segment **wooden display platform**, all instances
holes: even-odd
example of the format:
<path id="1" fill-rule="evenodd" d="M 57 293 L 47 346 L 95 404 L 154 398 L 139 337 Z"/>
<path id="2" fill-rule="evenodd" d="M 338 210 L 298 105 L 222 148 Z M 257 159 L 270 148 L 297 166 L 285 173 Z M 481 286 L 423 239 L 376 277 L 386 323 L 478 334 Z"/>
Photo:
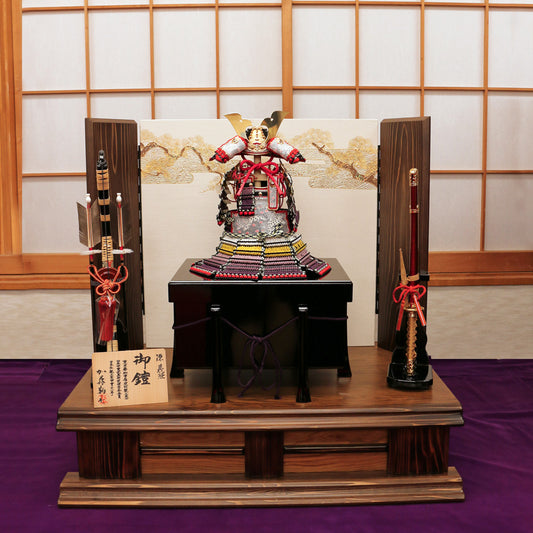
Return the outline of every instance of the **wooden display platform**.
<path id="1" fill-rule="evenodd" d="M 186 370 L 184 378 L 170 379 L 169 403 L 133 407 L 93 409 L 89 371 L 58 411 L 57 429 L 77 432 L 79 473 L 68 473 L 61 484 L 58 504 L 62 506 L 200 507 L 246 506 L 315 505 L 456 501 L 464 500 L 461 477 L 448 463 L 449 427 L 463 424 L 461 405 L 435 373 L 433 387 L 426 391 L 400 391 L 389 388 L 385 380 L 391 352 L 373 348 L 349 348 L 353 378 L 338 378 L 335 370 L 310 370 L 309 378 L 313 393 L 311 403 L 296 403 L 294 396 L 294 376 L 286 370 L 279 401 L 256 385 L 239 399 L 240 387 L 234 383 L 234 372 L 225 375 L 226 404 L 210 404 L 211 374 L 209 370 Z"/>

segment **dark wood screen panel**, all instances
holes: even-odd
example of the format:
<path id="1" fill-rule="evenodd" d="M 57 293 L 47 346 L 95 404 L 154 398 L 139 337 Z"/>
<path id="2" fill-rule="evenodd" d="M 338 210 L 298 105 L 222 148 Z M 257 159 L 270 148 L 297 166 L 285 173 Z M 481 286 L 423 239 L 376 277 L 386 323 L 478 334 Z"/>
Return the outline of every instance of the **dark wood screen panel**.
<path id="1" fill-rule="evenodd" d="M 379 186 L 379 230 L 378 253 L 378 346 L 390 350 L 394 350 L 395 338 L 395 328 L 398 310 L 392 299 L 393 290 L 397 285 L 400 268 L 399 250 L 403 248 L 405 260 L 408 266 L 410 239 L 409 195 L 408 177 L 410 168 L 417 168 L 419 172 L 419 187 L 418 196 L 420 209 L 419 218 L 419 267 L 422 272 L 427 272 L 428 267 L 430 148 L 430 117 L 419 118 L 388 119 L 381 122 L 381 166 Z M 422 305 L 427 308 L 425 296 L 422 300 Z"/>
<path id="2" fill-rule="evenodd" d="M 115 205 L 114 200 L 118 191 L 123 194 L 125 247 L 132 249 L 133 253 L 125 255 L 125 262 L 129 275 L 118 297 L 121 302 L 119 318 L 126 330 L 126 335 L 119 339 L 119 350 L 143 348 L 143 325 L 142 266 L 140 232 L 140 190 L 137 157 L 137 123 L 131 120 L 87 119 L 85 124 L 86 132 L 86 154 L 87 188 L 93 201 L 97 198 L 96 179 L 96 163 L 99 150 L 104 150 L 109 168 L 111 208 L 111 228 L 113 240 L 116 246 L 118 232 Z M 97 327 L 93 320 L 93 332 L 96 350 Z M 92 300 L 94 317 L 94 293 Z M 99 258 L 96 254 L 95 259 L 98 265 Z"/>

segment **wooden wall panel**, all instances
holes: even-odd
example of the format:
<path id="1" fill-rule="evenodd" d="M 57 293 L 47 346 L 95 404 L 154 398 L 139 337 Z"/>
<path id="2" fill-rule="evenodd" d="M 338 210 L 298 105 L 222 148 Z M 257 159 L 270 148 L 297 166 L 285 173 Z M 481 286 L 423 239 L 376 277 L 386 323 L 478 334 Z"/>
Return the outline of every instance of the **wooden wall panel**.
<path id="1" fill-rule="evenodd" d="M 400 268 L 399 248 L 403 249 L 406 263 L 408 265 L 410 245 L 409 184 L 408 185 L 409 170 L 414 167 L 419 169 L 419 184 L 418 197 L 420 209 L 419 218 L 419 270 L 428 272 L 429 217 L 430 138 L 430 117 L 403 119 L 388 119 L 381 122 L 381 165 L 379 189 L 379 213 L 378 266 L 378 346 L 390 350 L 394 350 L 395 340 L 395 328 L 397 317 L 397 306 L 393 303 L 392 294 L 397 285 Z M 426 298 L 422 298 L 422 305 L 426 308 Z"/>
<path id="2" fill-rule="evenodd" d="M 99 150 L 104 150 L 109 168 L 111 208 L 111 227 L 114 243 L 117 244 L 117 225 L 115 199 L 117 192 L 122 192 L 124 207 L 125 246 L 134 252 L 125 256 L 125 264 L 130 275 L 119 295 L 121 306 L 119 317 L 127 328 L 127 344 L 122 344 L 119 337 L 119 350 L 143 348 L 143 339 L 142 266 L 140 232 L 140 190 L 137 153 L 137 125 L 135 121 L 123 120 L 92 119 L 88 118 L 86 122 L 86 151 L 87 187 L 93 201 L 97 198 L 96 179 L 96 163 Z M 97 337 L 96 325 L 93 325 L 94 336 Z"/>

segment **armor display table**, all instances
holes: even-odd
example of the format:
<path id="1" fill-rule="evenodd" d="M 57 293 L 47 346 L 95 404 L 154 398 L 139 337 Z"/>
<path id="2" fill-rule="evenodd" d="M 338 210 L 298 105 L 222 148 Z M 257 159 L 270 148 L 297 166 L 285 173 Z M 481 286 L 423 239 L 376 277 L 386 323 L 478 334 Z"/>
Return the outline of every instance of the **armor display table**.
<path id="1" fill-rule="evenodd" d="M 461 476 L 448 463 L 450 426 L 463 425 L 461 405 L 436 373 L 432 389 L 423 391 L 398 391 L 387 386 L 386 374 L 391 352 L 372 347 L 349 348 L 351 366 L 356 379 L 338 378 L 334 370 L 316 369 L 308 373 L 314 401 L 304 404 L 295 402 L 292 385 L 282 387 L 279 401 L 258 387 L 251 388 L 243 398 L 238 398 L 239 387 L 230 375 L 226 388 L 227 402 L 216 406 L 210 402 L 211 377 L 209 369 L 185 371 L 185 377 L 170 379 L 168 403 L 116 408 L 93 409 L 89 371 L 59 409 L 57 429 L 77 433 L 79 472 L 67 474 L 60 487 L 59 504 L 63 506 L 198 507 L 359 504 L 364 503 L 460 501 L 464 499 Z"/>
<path id="2" fill-rule="evenodd" d="M 297 401 L 306 402 L 311 400 L 307 376 L 309 368 L 336 368 L 340 377 L 351 377 L 347 346 L 347 303 L 352 301 L 352 282 L 336 259 L 326 259 L 332 269 L 324 278 L 313 280 L 306 279 L 233 280 L 200 278 L 188 271 L 195 259 L 186 259 L 169 284 L 169 300 L 174 306 L 174 353 L 171 377 L 182 377 L 185 368 L 213 368 L 212 402 L 222 403 L 224 399 L 222 376 L 224 369 L 238 368 L 253 381 L 263 378 L 263 368 L 277 370 L 276 390 L 280 384 L 279 372 L 283 368 L 297 368 Z"/>

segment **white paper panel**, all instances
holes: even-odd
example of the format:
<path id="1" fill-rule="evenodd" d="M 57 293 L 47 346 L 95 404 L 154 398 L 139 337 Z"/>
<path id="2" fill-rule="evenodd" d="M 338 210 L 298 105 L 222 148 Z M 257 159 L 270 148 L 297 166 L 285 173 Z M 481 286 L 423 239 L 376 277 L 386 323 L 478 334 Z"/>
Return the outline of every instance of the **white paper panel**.
<path id="1" fill-rule="evenodd" d="M 355 118 L 355 91 L 321 90 L 306 91 L 300 90 L 296 90 L 293 94 L 293 112 L 295 118 Z"/>
<path id="2" fill-rule="evenodd" d="M 85 177 L 70 177 L 66 178 L 27 178 L 23 179 L 22 196 L 23 213 L 22 226 L 23 249 L 24 253 L 51 253 L 80 252 L 85 249 L 79 242 L 79 235 L 76 202 L 83 202 L 86 191 L 86 182 Z"/>
<path id="3" fill-rule="evenodd" d="M 182 4 L 197 4 L 214 5 L 216 2 L 216 0 L 180 0 L 179 3 Z M 153 4 L 156 5 L 162 5 L 176 3 L 171 0 L 153 0 Z"/>
<path id="4" fill-rule="evenodd" d="M 237 112 L 246 117 L 262 117 L 260 118 L 270 117 L 273 110 L 282 110 L 282 93 L 277 91 L 255 91 L 253 92 L 231 91 L 229 92 L 222 92 L 220 96 L 220 113 L 221 117 L 229 113 Z"/>
<path id="5" fill-rule="evenodd" d="M 431 117 L 431 168 L 442 170 L 454 169 L 475 170 L 481 169 L 482 145 L 482 110 L 483 100 L 481 94 L 468 92 L 426 92 L 425 99 L 425 114 Z"/>
<path id="6" fill-rule="evenodd" d="M 22 55 L 22 74 L 23 90 L 86 89 L 85 64 L 84 12 L 51 12 L 49 13 L 27 13 L 22 18 L 22 34 L 23 38 Z M 44 32 L 47 38 L 41 38 Z"/>
<path id="7" fill-rule="evenodd" d="M 456 251 L 479 250 L 480 240 L 481 214 L 481 175 L 431 175 L 430 192 L 429 251 Z"/>
<path id="8" fill-rule="evenodd" d="M 454 0 L 453 3 L 462 4 L 466 3 L 471 4 L 483 4 L 486 2 L 483 0 Z M 430 4 L 434 2 L 437 2 L 442 3 L 442 0 L 425 0 L 425 4 Z"/>
<path id="9" fill-rule="evenodd" d="M 360 109 L 360 118 L 375 118 L 379 121 L 389 118 L 412 117 L 416 117 L 420 115 L 420 97 L 418 91 L 383 91 L 360 91 L 359 97 Z"/>
<path id="10" fill-rule="evenodd" d="M 89 27 L 91 88 L 101 89 L 116 88 L 141 88 L 150 87 L 150 58 L 149 15 L 148 10 L 93 11 L 89 12 Z"/>
<path id="11" fill-rule="evenodd" d="M 80 6 L 84 6 L 84 0 L 22 0 L 22 8 L 39 7 L 47 7 Z"/>
<path id="12" fill-rule="evenodd" d="M 489 21 L 490 28 L 488 73 L 489 77 L 489 86 L 512 87 L 533 87 L 533 70 L 531 66 L 531 60 L 533 53 L 533 10 L 491 10 Z"/>
<path id="13" fill-rule="evenodd" d="M 214 10 L 209 9 L 194 10 L 184 9 L 166 10 L 154 11 L 154 64 L 155 86 L 159 88 L 188 87 L 216 87 L 216 71 L 215 14 Z"/>
<path id="14" fill-rule="evenodd" d="M 219 4 L 247 4 L 254 3 L 249 0 L 219 0 Z M 269 4 L 281 6 L 281 0 L 261 0 L 262 5 L 263 4 L 267 3 Z"/>
<path id="15" fill-rule="evenodd" d="M 155 115 L 157 119 L 184 118 L 216 118 L 217 107 L 216 104 L 216 94 L 213 92 L 170 92 L 168 93 L 156 93 L 155 98 Z"/>
<path id="16" fill-rule="evenodd" d="M 532 148 L 533 126 L 533 94 L 514 93 L 491 93 L 488 99 L 488 143 L 487 168 L 494 170 L 504 169 L 509 170 L 524 170 L 533 169 L 533 152 Z"/>
<path id="17" fill-rule="evenodd" d="M 148 5 L 150 0 L 88 0 L 88 6 L 97 5 L 115 6 L 128 5 Z"/>
<path id="18" fill-rule="evenodd" d="M 24 96 L 22 102 L 23 127 L 22 139 L 24 147 L 22 157 L 22 173 L 76 172 L 85 171 L 84 121 L 87 114 L 85 95 L 65 95 L 63 96 Z"/>
<path id="19" fill-rule="evenodd" d="M 321 4 L 326 4 L 329 2 L 326 0 L 305 0 L 305 3 L 308 4 L 314 3 Z M 419 0 L 388 0 L 386 1 L 392 3 L 397 2 L 401 2 L 403 3 L 412 1 L 415 2 L 419 2 Z M 345 3 L 349 3 L 347 0 Z"/>
<path id="20" fill-rule="evenodd" d="M 351 6 L 341 7 L 311 7 L 294 7 L 293 12 L 293 85 L 298 86 L 335 85 L 355 85 L 355 7 Z"/>
<path id="21" fill-rule="evenodd" d="M 486 223 L 486 250 L 533 250 L 533 175 L 488 175 L 487 180 Z"/>
<path id="22" fill-rule="evenodd" d="M 531 5 L 533 4 L 533 0 L 526 0 L 518 2 L 515 2 L 515 0 L 491 0 L 490 4 L 504 4 L 502 5 L 509 4 L 514 4 L 516 5 L 517 3 L 522 4 Z"/>
<path id="23" fill-rule="evenodd" d="M 220 85 L 228 87 L 281 87 L 282 81 L 281 46 L 281 13 L 279 9 L 264 8 L 252 9 L 237 8 L 220 10 L 219 15 L 220 41 Z"/>
<path id="24" fill-rule="evenodd" d="M 91 96 L 91 118 L 133 119 L 138 123 L 142 120 L 151 118 L 151 99 L 150 94 L 138 93 L 127 93 L 123 94 L 95 94 Z"/>
<path id="25" fill-rule="evenodd" d="M 376 7 L 360 6 L 360 85 L 385 85 L 408 86 L 419 85 L 420 81 L 419 69 L 420 45 L 420 8 L 402 7 Z"/>
<path id="26" fill-rule="evenodd" d="M 427 8 L 425 14 L 425 84 L 431 86 L 482 86 L 483 80 L 484 11 L 479 9 L 453 9 Z M 450 28 L 453 28 L 453 39 L 450 34 Z"/>

